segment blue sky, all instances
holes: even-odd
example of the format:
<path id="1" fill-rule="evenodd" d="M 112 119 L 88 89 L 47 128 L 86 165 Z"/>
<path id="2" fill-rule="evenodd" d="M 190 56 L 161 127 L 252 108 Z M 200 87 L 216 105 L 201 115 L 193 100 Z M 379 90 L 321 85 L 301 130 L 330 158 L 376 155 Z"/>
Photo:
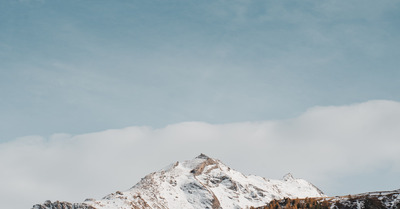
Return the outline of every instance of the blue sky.
<path id="1" fill-rule="evenodd" d="M 400 86 L 399 73 L 399 3 L 395 1 L 377 1 L 331 2 L 305 1 L 298 2 L 282 1 L 117 1 L 29 1 L 2 1 L 0 9 L 0 38 L 1 132 L 0 139 L 5 142 L 19 136 L 35 134 L 48 135 L 57 132 L 66 132 L 76 134 L 135 125 L 162 127 L 168 124 L 185 121 L 201 121 L 219 123 L 289 118 L 296 116 L 315 105 L 340 105 L 376 99 L 399 100 L 398 90 Z"/>
<path id="2" fill-rule="evenodd" d="M 387 0 L 379 1 L 366 0 L 344 1 L 135 1 L 121 0 L 111 1 L 53 0 L 0 1 L 0 142 L 5 146 L 10 146 L 21 137 L 34 135 L 50 140 L 55 133 L 66 133 L 73 136 L 112 129 L 144 126 L 157 129 L 184 122 L 197 121 L 213 124 L 226 124 L 265 121 L 287 121 L 300 117 L 316 106 L 330 108 L 363 103 L 373 100 L 400 101 L 400 49 L 400 2 Z M 331 177 L 348 181 L 373 178 L 398 161 L 383 162 L 382 167 L 360 177 L 357 172 Z M 332 193 L 346 192 L 349 188 L 324 187 Z M 207 150 L 218 157 L 232 163 L 234 158 Z M 180 160 L 197 154 L 172 155 Z M 386 174 L 392 179 L 399 174 L 397 170 Z M 235 167 L 252 170 L 239 162 Z M 255 173 L 268 177 L 268 171 L 259 171 L 264 173 Z M 396 120 L 390 127 L 400 127 Z M 331 185 L 322 180 L 317 180 L 322 184 Z M 363 192 L 361 188 L 352 191 Z"/>

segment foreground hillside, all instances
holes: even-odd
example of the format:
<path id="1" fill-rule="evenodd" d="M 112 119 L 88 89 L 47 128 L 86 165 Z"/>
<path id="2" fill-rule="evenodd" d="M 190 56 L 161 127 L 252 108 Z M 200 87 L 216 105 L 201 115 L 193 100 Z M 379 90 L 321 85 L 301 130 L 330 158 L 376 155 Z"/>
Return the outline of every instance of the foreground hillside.
<path id="1" fill-rule="evenodd" d="M 365 193 L 361 194 L 344 196 L 319 198 L 306 198 L 302 199 L 296 198 L 297 199 L 286 198 L 279 200 L 273 200 L 268 204 L 264 206 L 258 207 L 250 207 L 253 209 L 400 209 L 400 190 L 393 190 L 395 191 L 375 192 Z"/>
<path id="2" fill-rule="evenodd" d="M 274 180 L 252 175 L 245 175 L 228 167 L 218 160 L 210 158 L 202 154 L 194 159 L 182 162 L 177 162 L 160 171 L 149 174 L 138 183 L 130 189 L 124 192 L 118 191 L 109 195 L 99 200 L 89 199 L 82 203 L 74 203 L 55 201 L 56 202 L 47 201 L 44 203 L 33 206 L 34 209 L 50 209 L 57 208 L 80 209 L 150 209 L 233 209 L 248 208 L 252 206 L 257 207 L 267 204 L 274 199 L 315 197 L 326 197 L 320 190 L 310 183 L 301 179 L 296 179 L 289 174 L 285 176 L 283 180 Z"/>

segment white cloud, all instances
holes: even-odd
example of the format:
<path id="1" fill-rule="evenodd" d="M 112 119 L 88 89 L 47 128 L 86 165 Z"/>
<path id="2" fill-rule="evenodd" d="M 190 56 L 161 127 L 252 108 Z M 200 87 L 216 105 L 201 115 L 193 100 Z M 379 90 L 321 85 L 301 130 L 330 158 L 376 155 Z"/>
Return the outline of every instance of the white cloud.
<path id="1" fill-rule="evenodd" d="M 315 107 L 296 118 L 290 120 L 220 124 L 211 124 L 200 122 L 189 122 L 174 124 L 158 129 L 138 126 L 73 136 L 66 134 L 55 134 L 49 137 L 29 136 L 17 139 L 0 145 L 0 196 L 2 208 L 27 208 L 36 203 L 40 203 L 48 199 L 55 200 L 82 201 L 88 197 L 99 198 L 109 193 L 130 188 L 143 176 L 178 160 L 190 159 L 202 152 L 221 160 L 233 168 L 245 173 L 251 173 L 270 178 L 278 178 L 290 170 L 296 176 L 309 180 L 331 194 L 361 192 L 365 189 L 395 189 L 383 187 L 387 185 L 399 185 L 400 181 L 396 177 L 400 172 L 400 157 L 398 149 L 400 145 L 400 103 L 392 101 L 370 101 L 363 103 L 346 106 Z M 340 179 L 348 181 L 355 179 L 362 182 L 363 186 L 345 185 Z M 389 176 L 385 180 L 379 176 Z"/>

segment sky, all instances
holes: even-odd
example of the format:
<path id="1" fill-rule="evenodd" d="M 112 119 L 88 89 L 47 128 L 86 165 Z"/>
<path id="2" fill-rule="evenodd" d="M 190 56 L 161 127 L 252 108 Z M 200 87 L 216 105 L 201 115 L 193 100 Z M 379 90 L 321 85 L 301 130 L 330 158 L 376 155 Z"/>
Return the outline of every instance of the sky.
<path id="1" fill-rule="evenodd" d="M 16 0 L 0 2 L 0 163 L 1 173 L 0 204 L 15 208 L 25 208 L 48 199 L 56 200 L 81 201 L 88 197 L 99 198 L 111 192 L 130 188 L 143 176 L 176 161 L 194 158 L 201 152 L 221 160 L 234 169 L 270 178 L 280 178 L 287 172 L 310 181 L 330 195 L 334 195 L 399 188 L 400 160 L 395 148 L 400 146 L 400 93 L 400 59 L 400 2 L 387 0 L 321 1 L 223 1 L 151 1 Z M 24 201 L 14 200 L 22 196 Z"/>

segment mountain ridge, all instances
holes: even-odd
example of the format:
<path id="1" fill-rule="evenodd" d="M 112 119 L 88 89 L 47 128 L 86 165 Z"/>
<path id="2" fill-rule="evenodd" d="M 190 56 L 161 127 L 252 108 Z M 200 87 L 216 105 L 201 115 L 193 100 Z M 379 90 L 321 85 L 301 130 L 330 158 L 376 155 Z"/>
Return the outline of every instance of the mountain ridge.
<path id="1" fill-rule="evenodd" d="M 400 209 L 400 189 L 389 191 L 384 191 L 368 192 L 343 196 L 323 197 L 310 198 L 300 199 L 296 198 L 296 199 L 285 198 L 280 200 L 274 200 L 264 206 L 256 207 L 251 207 L 251 209 L 273 209 L 277 208 L 284 209 Z"/>
<path id="2" fill-rule="evenodd" d="M 143 178 L 136 184 L 128 190 L 123 192 L 119 191 L 110 194 L 99 200 L 92 199 L 88 199 L 82 203 L 54 202 L 47 201 L 43 204 L 34 205 L 32 209 L 49 209 L 58 205 L 73 209 L 104 209 L 119 208 L 123 209 L 127 208 L 144 209 L 151 208 L 158 209 L 189 208 L 198 209 L 226 209 L 230 208 L 235 209 L 264 205 L 274 199 L 281 199 L 287 197 L 326 197 L 321 190 L 310 183 L 302 179 L 296 179 L 290 174 L 285 175 L 284 180 L 273 180 L 254 175 L 245 175 L 225 165 L 219 160 L 211 158 L 204 154 L 201 154 L 193 159 L 174 163 L 156 172 L 150 173 Z"/>

